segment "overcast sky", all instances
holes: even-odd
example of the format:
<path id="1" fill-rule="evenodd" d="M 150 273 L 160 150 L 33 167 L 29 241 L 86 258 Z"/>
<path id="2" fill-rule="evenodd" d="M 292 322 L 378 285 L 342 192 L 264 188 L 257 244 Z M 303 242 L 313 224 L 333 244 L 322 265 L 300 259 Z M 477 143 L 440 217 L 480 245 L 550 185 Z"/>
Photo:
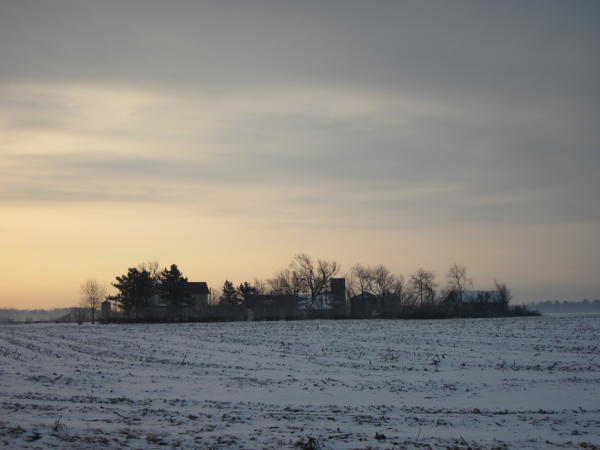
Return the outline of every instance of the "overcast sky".
<path id="1" fill-rule="evenodd" d="M 77 302 L 79 285 L 90 276 L 108 283 L 129 267 L 148 260 L 178 264 L 189 279 L 219 287 L 227 277 L 235 282 L 269 277 L 299 252 L 340 261 L 346 271 L 355 263 L 383 264 L 406 277 L 420 267 L 436 271 L 441 286 L 448 267 L 455 262 L 466 265 L 478 289 L 490 288 L 495 278 L 509 283 L 517 301 L 600 298 L 600 26 L 600 3 L 593 1 L 466 2 L 336 1 L 13 1 L 0 2 L 0 307 L 68 306 Z"/>

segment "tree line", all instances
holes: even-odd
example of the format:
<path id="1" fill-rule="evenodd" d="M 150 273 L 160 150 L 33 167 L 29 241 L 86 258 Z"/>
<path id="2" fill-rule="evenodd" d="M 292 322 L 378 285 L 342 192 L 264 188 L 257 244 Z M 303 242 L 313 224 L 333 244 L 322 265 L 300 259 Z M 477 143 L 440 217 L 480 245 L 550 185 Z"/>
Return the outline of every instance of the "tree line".
<path id="1" fill-rule="evenodd" d="M 180 314 L 183 309 L 192 305 L 189 282 L 179 269 L 176 264 L 171 264 L 169 268 L 160 269 L 158 262 L 141 263 L 137 266 L 129 268 L 126 273 L 115 277 L 116 281 L 110 284 L 118 291 L 115 295 L 106 295 L 106 289 L 102 284 L 93 279 L 88 280 L 81 286 L 82 302 L 91 309 L 93 323 L 95 319 L 95 312 L 105 298 L 120 308 L 127 317 L 134 317 L 138 320 L 141 313 L 148 307 L 153 296 L 160 296 L 166 307 L 176 315 Z"/>
<path id="2" fill-rule="evenodd" d="M 286 268 L 278 271 L 273 278 L 265 280 L 254 280 L 253 284 L 247 281 L 243 282 L 236 289 L 231 281 L 226 280 L 223 286 L 221 294 L 218 298 L 221 305 L 234 305 L 239 304 L 253 296 L 260 295 L 284 295 L 297 297 L 304 296 L 310 299 L 310 304 L 316 307 L 321 296 L 326 293 L 329 286 L 330 279 L 336 277 L 340 270 L 340 266 L 337 262 L 320 259 L 315 260 L 307 254 L 297 254 Z"/>
<path id="3" fill-rule="evenodd" d="M 425 308 L 441 304 L 451 299 L 461 304 L 465 292 L 473 287 L 473 281 L 468 277 L 466 267 L 454 263 L 445 274 L 446 283 L 441 289 L 434 272 L 420 268 L 405 279 L 403 275 L 395 275 L 383 265 L 368 266 L 358 263 L 351 267 L 350 271 L 342 274 L 340 264 L 333 260 L 315 259 L 304 252 L 293 257 L 287 266 L 277 271 L 272 278 L 264 280 L 244 281 L 237 285 L 226 279 L 219 293 L 211 292 L 211 306 L 234 308 L 247 304 L 250 300 L 264 295 L 303 298 L 306 310 L 321 311 L 326 307 L 324 303 L 330 288 L 330 280 L 337 277 L 345 279 L 345 297 L 347 302 L 360 302 L 372 298 L 387 313 L 398 313 L 402 308 L 411 307 Z M 161 306 L 169 310 L 172 316 L 182 318 L 181 312 L 193 305 L 188 278 L 184 276 L 175 263 L 162 269 L 157 262 L 148 262 L 128 269 L 126 273 L 116 276 L 111 285 L 117 290 L 116 294 L 106 296 L 106 289 L 95 280 L 87 280 L 81 287 L 82 301 L 91 311 L 93 322 L 97 310 L 104 299 L 108 300 L 128 317 L 136 319 L 151 305 L 151 299 L 160 298 Z M 512 295 L 506 284 L 495 281 L 495 289 L 504 305 L 508 305 Z"/>
<path id="4" fill-rule="evenodd" d="M 341 267 L 337 262 L 320 259 L 315 260 L 307 254 L 300 254 L 295 256 L 286 268 L 280 270 L 271 278 L 264 281 L 255 280 L 253 284 L 245 281 L 236 288 L 233 282 L 226 280 L 222 289 L 222 294 L 218 297 L 221 304 L 238 304 L 251 295 L 266 294 L 301 296 L 309 298 L 313 306 L 319 306 L 322 295 L 326 293 L 329 287 L 329 280 L 337 276 L 343 277 L 346 281 L 346 298 L 350 299 L 370 294 L 383 301 L 387 298 L 395 297 L 404 305 L 426 306 L 442 302 L 453 292 L 461 302 L 465 292 L 473 287 L 472 279 L 468 277 L 466 267 L 455 263 L 449 269 L 446 274 L 446 285 L 440 289 L 434 272 L 419 268 L 405 280 L 403 274 L 395 275 L 383 265 L 367 266 L 357 262 L 348 273 L 340 274 Z M 512 295 L 506 283 L 494 281 L 494 288 L 499 294 L 503 302 L 509 304 Z"/>

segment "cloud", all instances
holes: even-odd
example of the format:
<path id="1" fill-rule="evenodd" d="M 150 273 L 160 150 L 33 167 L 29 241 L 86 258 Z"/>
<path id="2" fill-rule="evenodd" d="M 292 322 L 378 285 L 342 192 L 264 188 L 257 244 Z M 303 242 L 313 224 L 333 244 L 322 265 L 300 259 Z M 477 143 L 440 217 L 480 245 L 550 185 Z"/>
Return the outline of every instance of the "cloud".
<path id="1" fill-rule="evenodd" d="M 83 229 L 80 240 L 71 242 L 74 261 L 87 259 L 76 250 L 93 240 L 95 253 L 124 247 L 137 259 L 143 241 L 124 242 L 115 226 L 127 211 L 132 233 L 145 227 L 158 249 L 166 236 L 157 218 L 169 215 L 169 227 L 188 231 L 179 251 L 184 255 L 204 224 L 210 223 L 212 263 L 229 268 L 231 261 L 216 263 L 221 248 L 245 248 L 248 242 L 272 242 L 271 254 L 320 249 L 402 266 L 404 260 L 443 268 L 457 259 L 502 276 L 502 270 L 534 293 L 527 278 L 535 266 L 535 283 L 560 278 L 561 264 L 570 267 L 562 289 L 588 293 L 597 284 L 590 268 L 597 267 L 598 246 L 592 241 L 600 219 L 599 151 L 600 59 L 599 3 L 595 2 L 473 2 L 381 1 L 374 4 L 358 1 L 249 2 L 132 0 L 92 2 L 26 0 L 0 3 L 0 206 L 11 224 L 4 234 L 25 272 L 41 247 L 58 248 L 64 244 L 47 231 L 49 221 L 62 237 Z M 17 245 L 9 234 L 16 230 L 30 230 Z M 190 252 L 190 261 L 207 250 L 205 242 Z M 253 265 L 257 251 L 237 263 Z M 109 233 L 106 242 L 92 237 Z M 56 249 L 44 255 L 54 261 Z M 27 253 L 27 240 L 36 242 Z"/>
<path id="2" fill-rule="evenodd" d="M 428 220 L 541 222 L 597 219 L 598 200 L 584 193 L 598 185 L 595 176 L 599 155 L 588 145 L 589 133 L 579 143 L 580 121 L 564 121 L 562 111 L 531 108 L 514 111 L 480 105 L 468 107 L 414 92 L 363 90 L 337 87 L 275 86 L 268 89 L 248 89 L 226 93 L 189 92 L 184 96 L 178 89 L 147 90 L 128 86 L 52 83 L 44 84 L 14 83 L 0 90 L 0 96 L 10 107 L 0 112 L 0 124 L 4 130 L 0 173 L 4 181 L 0 195 L 5 202 L 159 202 L 199 203 L 234 204 L 239 196 L 256 205 L 255 214 L 281 210 L 282 204 L 294 201 L 298 217 L 322 203 L 322 211 L 360 206 L 361 210 L 395 224 L 408 214 Z M 265 191 L 278 192 L 277 196 L 264 196 Z"/>

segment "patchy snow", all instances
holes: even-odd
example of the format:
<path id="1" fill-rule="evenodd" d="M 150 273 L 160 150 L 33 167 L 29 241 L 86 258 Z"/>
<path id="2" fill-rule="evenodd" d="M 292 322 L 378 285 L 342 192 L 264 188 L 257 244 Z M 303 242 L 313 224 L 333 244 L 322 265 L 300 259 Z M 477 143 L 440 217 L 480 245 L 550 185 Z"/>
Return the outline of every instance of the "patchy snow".
<path id="1" fill-rule="evenodd" d="M 389 320 L 264 322 L 199 324 L 107 325 L 37 324 L 0 326 L 0 445 L 12 448 L 106 448 L 176 446 L 187 448 L 309 448 L 317 442 L 321 448 L 563 448 L 600 445 L 600 315 L 422 321 Z"/>

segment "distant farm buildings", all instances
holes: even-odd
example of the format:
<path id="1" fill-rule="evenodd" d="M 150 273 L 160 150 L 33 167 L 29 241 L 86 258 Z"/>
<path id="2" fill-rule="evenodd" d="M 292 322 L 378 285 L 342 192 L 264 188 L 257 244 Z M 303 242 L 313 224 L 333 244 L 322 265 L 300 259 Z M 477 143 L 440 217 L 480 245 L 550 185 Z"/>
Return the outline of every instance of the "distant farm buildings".
<path id="1" fill-rule="evenodd" d="M 348 306 L 346 300 L 346 287 L 344 278 L 330 278 L 329 291 L 316 295 L 314 298 L 308 295 L 284 295 L 276 294 L 258 295 L 251 297 L 244 302 L 242 306 L 245 311 L 245 318 L 248 320 L 279 320 L 295 318 L 304 318 L 312 314 L 327 316 L 342 316 L 348 314 Z"/>
<path id="2" fill-rule="evenodd" d="M 188 297 L 183 307 L 175 313 L 182 319 L 188 319 L 196 317 L 201 317 L 207 313 L 210 291 L 206 282 L 188 282 Z M 174 314 L 167 299 L 159 293 L 154 293 L 151 298 L 144 314 L 149 318 L 154 317 L 159 318 L 168 317 Z"/>
<path id="3" fill-rule="evenodd" d="M 306 255 L 298 255 L 288 269 L 278 272 L 275 277 L 266 281 L 244 282 L 237 286 L 227 279 L 218 295 L 211 292 L 206 282 L 188 281 L 174 264 L 160 272 L 144 266 L 129 268 L 127 273 L 118 277 L 112 285 L 119 291 L 101 304 L 101 320 L 171 321 L 288 320 L 314 318 L 431 317 L 501 315 L 507 312 L 510 293 L 504 284 L 496 283 L 496 290 L 467 290 L 472 284 L 465 276 L 465 269 L 455 265 L 453 274 L 457 274 L 443 291 L 437 292 L 433 273 L 419 269 L 406 283 L 402 277 L 395 277 L 382 266 L 371 268 L 358 265 L 354 267 L 348 282 L 345 277 L 335 277 L 339 269 L 336 263 L 319 260 L 317 265 Z"/>
<path id="4" fill-rule="evenodd" d="M 443 302 L 450 303 L 474 304 L 481 303 L 498 303 L 502 302 L 502 297 L 498 291 L 480 290 L 466 290 L 461 292 L 455 291 L 450 292 Z"/>

